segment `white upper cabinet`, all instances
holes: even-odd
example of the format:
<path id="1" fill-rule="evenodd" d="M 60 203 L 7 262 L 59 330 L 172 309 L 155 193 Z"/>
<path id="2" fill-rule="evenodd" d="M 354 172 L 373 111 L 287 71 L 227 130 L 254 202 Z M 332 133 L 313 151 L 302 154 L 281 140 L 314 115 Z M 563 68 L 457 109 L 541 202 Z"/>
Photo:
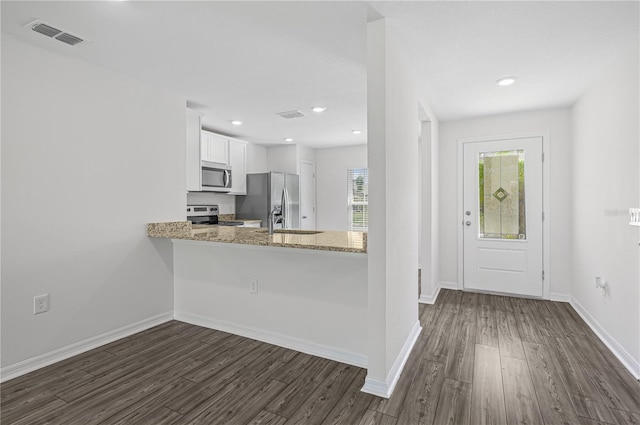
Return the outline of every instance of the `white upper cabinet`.
<path id="1" fill-rule="evenodd" d="M 229 142 L 227 138 L 223 136 L 205 130 L 201 130 L 201 160 L 213 162 L 229 165 Z"/>
<path id="2" fill-rule="evenodd" d="M 232 185 L 229 194 L 234 195 L 246 195 L 247 151 L 247 142 L 227 137 L 205 130 L 201 130 L 201 117 L 195 111 L 187 110 L 187 133 L 186 137 L 187 145 L 187 191 L 201 191 L 201 161 L 208 161 L 230 166 L 232 171 Z"/>
<path id="3" fill-rule="evenodd" d="M 186 114 L 186 191 L 201 191 L 201 117 L 197 112 L 187 109 Z"/>
<path id="4" fill-rule="evenodd" d="M 232 186 L 229 193 L 235 195 L 246 195 L 246 165 L 247 143 L 239 140 L 229 139 L 229 164 L 232 169 Z"/>

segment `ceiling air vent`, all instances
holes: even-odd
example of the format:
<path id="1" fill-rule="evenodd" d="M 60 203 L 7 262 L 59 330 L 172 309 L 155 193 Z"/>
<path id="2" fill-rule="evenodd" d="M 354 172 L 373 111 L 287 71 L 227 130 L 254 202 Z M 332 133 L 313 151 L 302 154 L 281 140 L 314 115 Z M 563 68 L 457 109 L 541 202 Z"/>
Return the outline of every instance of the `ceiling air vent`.
<path id="1" fill-rule="evenodd" d="M 288 119 L 303 117 L 305 116 L 305 114 L 297 110 L 292 110 L 294 111 L 288 111 L 276 113 L 276 115 L 277 115 L 283 118 Z"/>
<path id="2" fill-rule="evenodd" d="M 40 33 L 49 37 L 53 37 L 62 33 L 62 31 L 52 27 L 43 23 L 37 23 L 32 26 L 33 31 Z"/>
<path id="3" fill-rule="evenodd" d="M 85 41 L 85 40 L 64 30 L 56 28 L 39 20 L 36 20 L 26 25 L 26 27 L 30 27 L 34 31 L 44 35 L 48 37 L 53 38 L 60 41 L 73 46 Z"/>
<path id="4" fill-rule="evenodd" d="M 73 46 L 83 41 L 84 40 L 80 38 L 67 33 L 62 33 L 62 34 L 56 37 L 54 37 L 58 40 Z"/>

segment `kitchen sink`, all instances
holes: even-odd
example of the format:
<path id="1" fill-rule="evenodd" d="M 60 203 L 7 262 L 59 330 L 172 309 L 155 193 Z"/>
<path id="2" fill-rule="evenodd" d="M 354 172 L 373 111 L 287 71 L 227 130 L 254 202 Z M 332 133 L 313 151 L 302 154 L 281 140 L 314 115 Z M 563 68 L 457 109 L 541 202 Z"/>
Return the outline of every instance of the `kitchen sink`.
<path id="1" fill-rule="evenodd" d="M 322 233 L 322 231 L 316 230 L 311 230 L 291 229 L 274 229 L 274 233 L 293 234 L 297 234 L 306 235 Z"/>
<path id="2" fill-rule="evenodd" d="M 315 230 L 290 229 L 274 229 L 274 234 L 288 234 L 309 235 L 323 233 L 323 231 Z M 263 232 L 267 232 L 267 228 L 261 228 L 260 231 Z"/>

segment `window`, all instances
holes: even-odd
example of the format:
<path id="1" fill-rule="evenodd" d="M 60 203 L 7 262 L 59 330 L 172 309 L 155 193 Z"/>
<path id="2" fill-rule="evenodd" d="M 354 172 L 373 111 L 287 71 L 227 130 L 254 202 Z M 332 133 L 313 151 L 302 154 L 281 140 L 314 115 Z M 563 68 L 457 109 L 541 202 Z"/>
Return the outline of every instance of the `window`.
<path id="1" fill-rule="evenodd" d="M 353 169 L 347 170 L 348 202 L 348 216 L 349 230 L 354 231 L 361 231 L 366 232 L 368 229 L 368 169 L 362 168 L 360 169 Z"/>

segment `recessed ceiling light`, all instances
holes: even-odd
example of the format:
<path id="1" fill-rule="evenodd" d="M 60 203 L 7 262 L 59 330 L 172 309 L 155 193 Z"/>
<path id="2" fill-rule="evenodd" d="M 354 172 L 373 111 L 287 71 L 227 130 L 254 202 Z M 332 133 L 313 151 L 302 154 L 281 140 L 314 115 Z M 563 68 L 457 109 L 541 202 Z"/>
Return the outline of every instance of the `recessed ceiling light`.
<path id="1" fill-rule="evenodd" d="M 505 78 L 498 79 L 496 82 L 498 85 L 503 86 L 508 86 L 514 84 L 516 80 L 516 77 L 503 77 Z"/>
<path id="2" fill-rule="evenodd" d="M 243 122 L 238 120 L 233 120 L 229 122 L 234 125 L 239 126 L 243 124 Z"/>
<path id="3" fill-rule="evenodd" d="M 311 108 L 312 111 L 318 113 L 322 112 L 326 110 L 326 107 L 320 106 L 315 106 Z"/>
<path id="4" fill-rule="evenodd" d="M 292 138 L 284 138 L 284 141 L 288 143 L 293 142 L 294 139 Z"/>
<path id="5" fill-rule="evenodd" d="M 360 130 L 355 129 L 355 130 L 350 131 L 353 133 L 351 134 L 358 135 L 362 134 L 362 131 Z"/>

